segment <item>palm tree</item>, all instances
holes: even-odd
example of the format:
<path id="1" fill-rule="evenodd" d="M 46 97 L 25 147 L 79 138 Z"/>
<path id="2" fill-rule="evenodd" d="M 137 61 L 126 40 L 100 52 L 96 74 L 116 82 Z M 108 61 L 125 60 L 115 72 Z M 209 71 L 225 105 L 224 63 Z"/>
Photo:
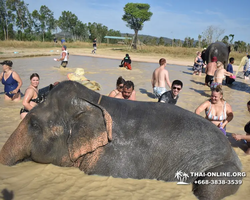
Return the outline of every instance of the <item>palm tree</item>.
<path id="1" fill-rule="evenodd" d="M 183 172 L 182 171 L 178 171 L 175 173 L 175 177 L 173 178 L 178 178 L 176 179 L 181 180 L 181 178 L 183 174 Z"/>
<path id="2" fill-rule="evenodd" d="M 229 37 L 231 37 L 230 42 L 231 45 L 232 43 L 234 38 L 234 34 L 230 34 Z"/>
<path id="3" fill-rule="evenodd" d="M 189 178 L 189 175 L 187 173 L 183 173 L 183 182 L 186 182 L 187 178 Z"/>

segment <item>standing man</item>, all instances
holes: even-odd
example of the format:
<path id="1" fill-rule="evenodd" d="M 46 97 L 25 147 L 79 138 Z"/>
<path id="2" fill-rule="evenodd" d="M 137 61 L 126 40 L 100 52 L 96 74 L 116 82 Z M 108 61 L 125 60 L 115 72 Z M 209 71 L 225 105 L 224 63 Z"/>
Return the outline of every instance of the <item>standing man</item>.
<path id="1" fill-rule="evenodd" d="M 232 56 L 229 60 L 229 64 L 227 65 L 227 69 L 226 70 L 231 73 L 233 74 L 233 66 L 232 66 L 234 63 L 234 59 Z M 234 78 L 230 78 L 229 76 L 226 76 L 226 84 L 231 84 L 236 80 Z"/>
<path id="2" fill-rule="evenodd" d="M 175 105 L 176 104 L 179 97 L 179 93 L 181 90 L 183 86 L 183 83 L 179 80 L 174 80 L 172 84 L 171 90 L 164 93 L 162 95 L 159 99 L 158 102 L 173 104 Z"/>
<path id="3" fill-rule="evenodd" d="M 95 51 L 97 50 L 97 42 L 96 37 L 93 42 L 93 46 L 92 55 L 94 53 L 95 55 Z"/>
<path id="4" fill-rule="evenodd" d="M 62 61 L 61 64 L 62 67 L 66 68 L 66 67 L 68 63 L 69 55 L 67 51 L 66 50 L 67 48 L 64 44 L 62 47 L 62 51 L 60 59 L 55 60 L 58 61 Z"/>
<path id="5" fill-rule="evenodd" d="M 116 98 L 125 99 L 132 100 L 136 100 L 135 95 L 134 87 L 134 83 L 131 81 L 125 81 L 124 85 L 123 86 L 123 91 L 114 97 Z"/>
<path id="6" fill-rule="evenodd" d="M 209 86 L 210 88 L 211 82 L 212 84 L 214 78 L 214 74 L 217 69 L 217 57 L 214 56 L 211 60 L 211 62 L 207 64 L 205 71 L 206 75 L 205 80 L 205 85 Z"/>
<path id="7" fill-rule="evenodd" d="M 160 98 L 163 93 L 167 91 L 166 86 L 165 88 L 166 84 L 165 84 L 166 82 L 170 89 L 171 88 L 171 84 L 169 78 L 169 74 L 167 70 L 165 68 L 167 64 L 166 61 L 166 59 L 162 58 L 159 61 L 160 67 L 154 70 L 152 77 L 151 84 L 152 82 L 153 92 L 158 99 Z"/>

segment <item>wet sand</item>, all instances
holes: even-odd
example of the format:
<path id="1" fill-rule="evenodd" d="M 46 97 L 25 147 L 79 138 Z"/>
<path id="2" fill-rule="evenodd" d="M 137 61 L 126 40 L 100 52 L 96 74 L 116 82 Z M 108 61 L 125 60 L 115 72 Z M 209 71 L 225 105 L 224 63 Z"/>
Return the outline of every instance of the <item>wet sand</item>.
<path id="1" fill-rule="evenodd" d="M 11 167 L 0 165 L 0 190 L 11 196 L 8 192 L 12 191 L 15 199 L 106 199 L 166 199 L 181 200 L 196 199 L 191 191 L 192 187 L 191 185 L 180 186 L 175 183 L 166 183 L 161 181 L 151 180 L 145 180 L 123 179 L 109 177 L 91 176 L 86 175 L 76 168 L 68 168 L 58 167 L 53 165 L 39 164 L 32 162 L 26 162 Z M 117 78 L 121 75 L 127 80 L 133 80 L 135 87 L 137 100 L 144 101 L 151 101 L 156 102 L 156 99 L 152 98 L 152 87 L 150 82 L 152 73 L 158 64 L 159 57 L 151 62 L 132 62 L 133 71 L 129 71 L 123 68 L 119 68 L 120 60 L 99 58 L 95 54 L 91 57 L 71 55 L 68 68 L 64 69 L 58 69 L 59 63 L 52 60 L 55 56 L 28 58 L 16 58 L 12 59 L 14 63 L 13 70 L 17 71 L 23 81 L 23 85 L 21 89 L 23 93 L 29 84 L 29 76 L 35 72 L 39 74 L 41 78 L 39 88 L 44 87 L 56 81 L 66 80 L 68 73 L 74 72 L 76 68 L 84 68 L 86 77 L 91 80 L 97 81 L 102 87 L 99 93 L 106 95 L 115 88 Z M 193 112 L 198 105 L 209 98 L 210 92 L 209 88 L 204 86 L 204 76 L 192 76 L 192 71 L 187 61 L 185 66 L 175 65 L 167 65 L 169 72 L 171 81 L 178 79 L 182 80 L 184 84 L 184 88 L 181 92 L 177 105 Z M 227 132 L 244 134 L 243 126 L 249 121 L 249 114 L 246 108 L 246 104 L 249 99 L 249 85 L 250 81 L 245 82 L 243 79 L 237 79 L 235 83 L 231 88 L 224 86 L 224 97 L 226 101 L 230 103 L 234 112 L 234 119 L 227 125 Z M 11 134 L 20 122 L 19 113 L 22 103 L 4 102 L 3 85 L 0 83 L 0 108 L 1 112 L 0 121 L 0 149 Z M 225 198 L 228 199 L 248 199 L 250 184 L 250 177 L 243 178 L 243 184 L 235 195 Z M 240 148 L 234 148 L 243 164 L 243 171 L 250 175 L 250 156 L 246 156 Z"/>

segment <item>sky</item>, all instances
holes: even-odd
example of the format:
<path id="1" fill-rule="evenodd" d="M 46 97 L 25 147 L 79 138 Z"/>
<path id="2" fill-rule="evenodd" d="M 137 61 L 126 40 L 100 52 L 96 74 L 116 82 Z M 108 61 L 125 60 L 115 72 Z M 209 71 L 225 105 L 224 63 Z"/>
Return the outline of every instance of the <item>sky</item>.
<path id="1" fill-rule="evenodd" d="M 150 20 L 145 22 L 143 28 L 138 34 L 149 35 L 157 37 L 165 37 L 184 40 L 186 36 L 198 40 L 198 35 L 200 35 L 211 25 L 225 31 L 222 37 L 230 34 L 234 34 L 234 41 L 242 40 L 247 43 L 250 43 L 250 0 L 210 0 L 206 1 L 202 0 L 138 0 L 132 0 L 128 1 L 124 0 L 24 0 L 24 2 L 28 4 L 29 11 L 39 10 L 42 5 L 46 5 L 54 14 L 54 18 L 58 19 L 63 11 L 70 11 L 76 15 L 83 23 L 91 23 L 96 22 L 106 26 L 110 29 L 116 30 L 122 33 L 128 33 L 132 34 L 135 32 L 126 26 L 126 22 L 121 19 L 124 13 L 123 7 L 128 3 L 146 3 L 150 5 L 150 10 L 153 14 Z"/>

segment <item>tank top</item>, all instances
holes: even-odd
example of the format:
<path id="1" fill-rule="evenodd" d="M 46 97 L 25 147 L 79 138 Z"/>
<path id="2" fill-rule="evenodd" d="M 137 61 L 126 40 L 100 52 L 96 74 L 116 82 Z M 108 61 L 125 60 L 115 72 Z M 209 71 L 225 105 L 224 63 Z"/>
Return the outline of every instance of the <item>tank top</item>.
<path id="1" fill-rule="evenodd" d="M 66 54 L 63 61 L 68 61 L 68 53 L 65 49 L 64 51 L 62 51 L 61 55 L 61 59 L 63 57 L 62 55 L 65 51 Z"/>
<path id="2" fill-rule="evenodd" d="M 4 79 L 4 75 L 5 71 L 3 74 L 2 83 L 4 86 L 4 92 L 7 93 L 8 93 L 14 90 L 18 87 L 18 82 L 13 78 L 12 73 L 13 73 L 13 71 L 10 75 L 7 79 L 7 80 Z"/>

